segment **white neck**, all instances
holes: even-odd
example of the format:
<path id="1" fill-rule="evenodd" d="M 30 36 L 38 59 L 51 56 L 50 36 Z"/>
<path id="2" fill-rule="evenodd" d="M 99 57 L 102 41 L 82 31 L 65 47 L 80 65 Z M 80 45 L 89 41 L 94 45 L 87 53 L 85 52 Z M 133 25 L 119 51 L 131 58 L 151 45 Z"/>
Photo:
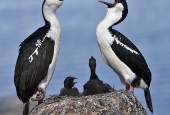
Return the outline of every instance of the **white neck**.
<path id="1" fill-rule="evenodd" d="M 50 25 L 51 27 L 60 28 L 60 25 L 58 20 L 55 14 L 56 10 L 62 5 L 55 6 L 57 5 L 51 3 L 46 0 L 44 4 L 43 5 L 42 11 L 44 18 L 45 21 L 48 21 L 45 23 L 50 23 Z"/>
<path id="2" fill-rule="evenodd" d="M 107 11 L 107 13 L 105 17 L 98 25 L 96 29 L 96 33 L 98 42 L 103 39 L 106 39 L 109 35 L 110 37 L 110 33 L 108 29 L 120 20 L 122 16 L 122 12 L 118 10 L 117 10 L 114 8 L 108 8 Z"/>
<path id="3" fill-rule="evenodd" d="M 107 13 L 104 19 L 99 23 L 97 28 L 107 28 L 107 29 L 113 25 L 117 22 L 122 18 L 122 12 L 115 9 L 108 8 L 107 11 Z"/>
<path id="4" fill-rule="evenodd" d="M 47 21 L 50 23 L 50 26 L 58 28 L 60 28 L 60 25 L 58 20 L 55 14 L 56 13 L 50 10 L 47 10 L 43 8 L 43 13 L 44 17 L 46 20 Z"/>

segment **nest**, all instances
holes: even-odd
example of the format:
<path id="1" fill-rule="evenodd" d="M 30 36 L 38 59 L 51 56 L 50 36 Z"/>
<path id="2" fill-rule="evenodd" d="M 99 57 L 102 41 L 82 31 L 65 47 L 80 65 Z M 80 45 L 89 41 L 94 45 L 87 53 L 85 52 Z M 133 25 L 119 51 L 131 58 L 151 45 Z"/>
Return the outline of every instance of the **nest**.
<path id="1" fill-rule="evenodd" d="M 30 113 L 30 115 L 147 115 L 147 113 L 145 109 L 139 101 L 135 96 L 133 92 L 122 90 L 118 90 L 120 91 L 114 91 L 110 93 L 100 94 L 93 95 L 87 96 L 79 96 L 75 97 L 69 96 L 62 96 L 62 97 L 55 95 L 50 96 L 49 98 L 45 99 L 45 101 L 39 105 L 35 106 Z"/>

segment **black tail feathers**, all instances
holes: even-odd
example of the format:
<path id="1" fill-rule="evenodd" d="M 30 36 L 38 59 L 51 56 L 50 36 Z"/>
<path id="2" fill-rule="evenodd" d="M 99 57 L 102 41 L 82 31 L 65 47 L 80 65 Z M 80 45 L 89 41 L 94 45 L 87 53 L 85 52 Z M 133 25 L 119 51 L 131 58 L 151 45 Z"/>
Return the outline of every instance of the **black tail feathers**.
<path id="1" fill-rule="evenodd" d="M 150 93 L 149 88 L 146 88 L 144 91 L 145 98 L 147 105 L 147 106 L 152 113 L 153 113 L 153 110 L 152 101 Z"/>
<path id="2" fill-rule="evenodd" d="M 29 115 L 29 107 L 30 103 L 28 102 L 26 103 L 25 104 L 23 108 L 23 115 Z"/>

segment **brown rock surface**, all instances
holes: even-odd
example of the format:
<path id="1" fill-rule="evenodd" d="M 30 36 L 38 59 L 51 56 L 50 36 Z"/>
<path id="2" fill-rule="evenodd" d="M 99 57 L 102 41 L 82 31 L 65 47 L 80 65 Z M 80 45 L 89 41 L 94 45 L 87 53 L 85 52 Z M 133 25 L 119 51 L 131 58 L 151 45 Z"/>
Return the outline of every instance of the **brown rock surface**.
<path id="1" fill-rule="evenodd" d="M 30 115 L 147 115 L 147 113 L 145 109 L 141 104 L 138 99 L 134 96 L 134 93 L 128 91 L 120 90 L 118 91 L 114 91 L 110 93 L 93 95 L 87 96 L 83 96 L 71 97 L 73 96 L 67 97 L 69 96 L 60 97 L 56 95 L 51 96 L 44 101 L 45 102 L 41 104 L 36 106 L 30 113 Z"/>

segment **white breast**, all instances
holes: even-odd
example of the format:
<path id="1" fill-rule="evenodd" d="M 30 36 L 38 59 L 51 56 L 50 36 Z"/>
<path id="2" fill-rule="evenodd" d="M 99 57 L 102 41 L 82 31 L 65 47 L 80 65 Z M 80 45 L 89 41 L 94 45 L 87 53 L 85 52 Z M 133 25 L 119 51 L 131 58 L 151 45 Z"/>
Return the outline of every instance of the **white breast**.
<path id="1" fill-rule="evenodd" d="M 103 59 L 105 63 L 109 66 L 119 75 L 120 79 L 123 84 L 128 83 L 130 84 L 136 76 L 136 74 L 132 72 L 130 68 L 124 63 L 119 59 L 112 49 L 110 44 L 115 40 L 114 37 L 112 37 L 109 31 L 107 30 L 109 29 L 101 29 L 100 24 L 96 31 L 97 39 L 98 43 Z"/>
<path id="2" fill-rule="evenodd" d="M 46 36 L 49 38 L 51 38 L 55 41 L 54 50 L 53 58 L 51 64 L 50 63 L 46 78 L 44 80 L 43 79 L 39 85 L 39 87 L 44 88 L 42 89 L 46 89 L 46 88 L 48 85 L 53 75 L 55 69 L 58 56 L 59 55 L 60 41 L 61 29 L 59 24 L 56 29 L 56 27 L 51 27 L 49 32 L 48 32 Z"/>

